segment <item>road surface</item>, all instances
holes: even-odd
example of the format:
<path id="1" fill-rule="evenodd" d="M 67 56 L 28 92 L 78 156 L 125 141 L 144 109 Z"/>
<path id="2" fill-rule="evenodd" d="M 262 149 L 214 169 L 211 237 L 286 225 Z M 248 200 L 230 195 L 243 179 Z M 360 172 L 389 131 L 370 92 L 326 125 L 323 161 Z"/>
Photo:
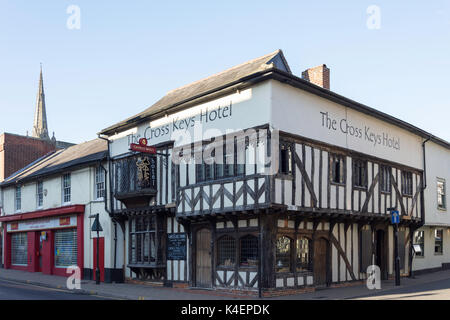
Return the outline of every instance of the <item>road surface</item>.
<path id="1" fill-rule="evenodd" d="M 50 288 L 8 280 L 0 280 L 0 300 L 108 300 L 111 298 L 93 295 L 73 293 L 67 290 Z"/>

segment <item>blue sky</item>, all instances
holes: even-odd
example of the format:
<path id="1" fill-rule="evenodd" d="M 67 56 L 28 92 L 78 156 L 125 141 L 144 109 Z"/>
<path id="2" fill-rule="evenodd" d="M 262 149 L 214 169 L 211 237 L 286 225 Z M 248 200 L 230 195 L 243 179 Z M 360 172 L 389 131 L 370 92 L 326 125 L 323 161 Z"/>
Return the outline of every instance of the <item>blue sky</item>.
<path id="1" fill-rule="evenodd" d="M 89 1 L 85 0 L 51 1 L 0 0 L 0 131 L 20 134 L 31 133 L 39 75 L 39 62 L 43 63 L 48 122 L 50 133 L 55 131 L 57 139 L 78 143 L 95 138 L 100 130 L 144 110 L 170 90 L 278 49 L 282 49 L 294 74 L 299 75 L 304 69 L 324 63 L 331 69 L 331 90 L 399 118 L 450 141 L 450 80 L 450 4 L 447 0 L 426 1 L 302 1 L 158 1 Z M 66 11 L 70 5 L 78 5 L 81 11 L 81 29 L 72 31 L 65 26 L 70 15 Z M 370 15 L 366 11 L 371 4 L 380 7 L 381 29 L 369 29 L 366 22 Z"/>

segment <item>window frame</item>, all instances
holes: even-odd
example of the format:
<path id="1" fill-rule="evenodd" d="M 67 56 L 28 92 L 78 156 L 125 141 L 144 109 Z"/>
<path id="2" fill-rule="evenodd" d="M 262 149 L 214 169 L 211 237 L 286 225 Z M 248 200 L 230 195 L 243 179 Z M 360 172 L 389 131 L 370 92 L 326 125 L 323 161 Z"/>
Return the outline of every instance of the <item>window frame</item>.
<path id="1" fill-rule="evenodd" d="M 235 268 L 237 263 L 236 258 L 237 246 L 237 242 L 235 237 L 229 234 L 224 234 L 217 238 L 216 243 L 216 267 L 219 268 Z M 232 254 L 227 258 L 231 259 L 230 264 L 223 264 L 221 260 L 222 260 L 221 254 L 225 254 L 223 253 L 228 253 Z M 228 245 L 232 244 L 230 245 L 232 246 L 225 251 L 222 250 L 221 243 L 223 241 L 229 241 Z"/>
<path id="2" fill-rule="evenodd" d="M 106 190 L 106 181 L 104 171 L 102 167 L 101 166 L 97 166 L 96 168 L 95 166 L 94 183 L 94 198 L 97 200 L 103 200 L 105 196 Z M 99 198 L 99 191 L 103 193 L 101 195 Z M 103 185 L 102 188 L 99 188 L 99 185 Z M 101 180 L 97 179 L 101 176 Z"/>
<path id="3" fill-rule="evenodd" d="M 445 211 L 447 210 L 446 191 L 446 180 L 442 178 L 437 178 L 437 183 L 436 181 L 437 187 L 437 209 L 440 210 Z M 442 195 L 439 191 L 439 184 L 442 183 Z M 439 204 L 440 200 L 439 202 L 440 195 L 442 198 L 442 205 Z"/>
<path id="4" fill-rule="evenodd" d="M 71 174 L 70 172 L 62 175 L 62 204 L 65 205 L 71 204 L 72 197 L 71 196 Z M 68 184 L 66 187 L 65 181 L 66 183 L 65 178 L 68 177 Z M 68 200 L 67 202 L 66 200 L 66 196 L 67 196 Z M 66 191 L 68 191 L 67 195 Z"/>
<path id="5" fill-rule="evenodd" d="M 385 194 L 391 194 L 392 192 L 392 179 L 391 175 L 392 171 L 392 167 L 387 165 L 380 165 L 380 192 L 384 193 Z"/>
<path id="6" fill-rule="evenodd" d="M 15 212 L 21 212 L 22 208 L 21 204 L 22 202 L 22 187 L 23 186 L 19 185 L 15 187 L 14 196 L 14 208 Z"/>
<path id="7" fill-rule="evenodd" d="M 368 186 L 368 162 L 369 161 L 361 159 L 356 158 L 352 159 L 352 183 L 354 188 L 367 190 Z"/>
<path id="8" fill-rule="evenodd" d="M 196 183 L 209 182 L 235 177 L 245 176 L 246 172 L 245 164 L 246 162 L 246 157 L 245 152 L 238 156 L 237 151 L 237 137 L 234 138 L 233 154 L 227 153 L 226 143 L 227 139 L 223 138 L 222 141 L 222 163 L 217 163 L 215 160 L 215 155 L 217 148 L 220 148 L 220 145 L 213 147 L 217 142 L 213 139 L 210 141 L 202 141 L 202 152 L 201 163 L 195 163 L 195 179 Z M 206 160 L 213 159 L 213 163 L 206 165 L 204 155 L 205 149 L 209 147 L 213 149 L 210 157 L 206 158 Z M 243 157 L 244 164 L 237 164 L 238 157 Z M 227 159 L 232 159 L 232 163 L 227 163 Z M 249 147 L 247 141 L 245 144 L 245 148 Z M 229 168 L 232 168 L 232 172 L 230 172 Z M 209 171 L 207 171 L 209 165 Z"/>
<path id="9" fill-rule="evenodd" d="M 444 244 L 443 238 L 444 234 L 443 229 L 434 229 L 434 255 L 443 255 L 443 242 Z M 440 232 L 440 240 L 436 240 L 438 239 L 438 232 Z M 438 247 L 441 249 L 438 251 L 436 251 L 437 246 Z M 439 247 L 438 245 L 439 242 Z"/>
<path id="10" fill-rule="evenodd" d="M 413 195 L 413 172 L 404 170 L 404 171 L 401 172 L 401 186 L 402 196 L 412 197 Z"/>
<path id="11" fill-rule="evenodd" d="M 240 236 L 238 240 L 239 240 L 238 244 L 239 246 L 238 251 L 239 249 L 239 256 L 238 254 L 239 260 L 239 268 L 254 268 L 258 266 L 259 264 L 259 240 L 257 236 L 253 234 L 247 234 Z M 254 265 L 246 264 L 248 265 L 243 264 L 242 257 L 243 256 L 242 249 L 243 248 L 242 241 L 247 238 L 252 238 L 252 241 L 256 241 L 256 251 L 255 258 L 256 264 Z M 247 261 L 249 260 L 247 257 Z"/>
<path id="12" fill-rule="evenodd" d="M 36 183 L 36 208 L 38 209 L 42 209 L 43 207 L 44 189 L 42 180 L 38 180 Z M 40 187 L 41 185 L 41 189 Z"/>
<path id="13" fill-rule="evenodd" d="M 421 249 L 421 254 L 415 254 L 416 257 L 423 258 L 425 257 L 425 234 L 424 230 L 416 230 L 413 236 L 413 245 L 419 245 Z M 421 239 L 421 241 L 416 241 L 419 239 Z"/>
<path id="14" fill-rule="evenodd" d="M 289 175 L 293 175 L 294 168 L 293 149 L 293 144 L 289 142 L 280 142 L 279 149 L 279 166 L 278 170 L 279 174 Z"/>
<path id="15" fill-rule="evenodd" d="M 338 185 L 342 185 L 340 186 L 346 185 L 346 161 L 347 156 L 342 154 L 334 153 L 330 153 L 329 156 L 329 181 L 331 184 Z M 335 181 L 336 175 L 336 170 L 335 164 L 339 162 L 339 181 Z M 341 163 L 342 165 L 342 170 L 341 167 Z M 342 173 L 342 178 L 341 176 Z"/>
<path id="16" fill-rule="evenodd" d="M 295 262 L 293 264 L 293 253 L 295 250 L 295 242 L 294 237 L 293 239 L 291 235 L 282 234 L 278 234 L 276 239 L 275 248 L 275 273 L 292 273 Z M 281 238 L 285 238 L 289 240 L 289 252 L 285 253 L 283 253 L 281 257 L 280 255 L 278 245 L 278 243 Z M 278 264 L 279 258 L 286 258 L 284 257 L 288 257 L 287 261 L 289 262 L 288 266 L 281 266 Z M 287 268 L 287 270 L 283 269 Z"/>
<path id="17" fill-rule="evenodd" d="M 312 254 L 313 242 L 314 240 L 304 234 L 298 234 L 296 239 L 295 248 L 296 252 L 295 253 L 295 270 L 297 273 L 312 272 L 313 272 L 312 265 Z M 299 240 L 302 240 L 300 239 L 306 240 L 308 241 L 307 252 L 307 267 L 304 269 L 300 269 L 299 271 L 299 256 L 298 256 L 300 252 L 299 244 Z"/>

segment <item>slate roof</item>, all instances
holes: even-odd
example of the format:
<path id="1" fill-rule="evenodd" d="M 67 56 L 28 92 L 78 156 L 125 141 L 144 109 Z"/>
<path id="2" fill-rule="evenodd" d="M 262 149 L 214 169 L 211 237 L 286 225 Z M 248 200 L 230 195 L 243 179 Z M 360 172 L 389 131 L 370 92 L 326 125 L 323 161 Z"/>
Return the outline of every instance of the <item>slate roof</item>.
<path id="1" fill-rule="evenodd" d="M 68 149 L 57 150 L 46 155 L 38 159 L 27 166 L 8 177 L 0 185 L 1 188 L 15 183 L 21 183 L 35 179 L 40 177 L 54 174 L 80 166 L 86 165 L 106 159 L 108 150 L 107 149 L 107 141 L 98 138 L 93 140 L 69 147 Z"/>
<path id="2" fill-rule="evenodd" d="M 101 134 L 109 132 L 128 123 L 135 122 L 153 115 L 167 110 L 178 104 L 182 103 L 197 96 L 201 96 L 209 92 L 236 82 L 238 82 L 253 74 L 275 68 L 291 73 L 291 71 L 281 49 L 275 51 L 260 57 L 246 62 L 198 81 L 189 84 L 170 91 L 158 101 L 148 108 L 136 115 L 107 128 L 102 130 Z"/>

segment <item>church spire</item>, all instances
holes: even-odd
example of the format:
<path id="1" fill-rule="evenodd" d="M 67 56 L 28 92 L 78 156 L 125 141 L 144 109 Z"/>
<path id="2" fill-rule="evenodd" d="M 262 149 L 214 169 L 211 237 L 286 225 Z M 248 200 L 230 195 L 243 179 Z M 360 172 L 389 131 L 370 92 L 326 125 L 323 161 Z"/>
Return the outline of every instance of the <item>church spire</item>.
<path id="1" fill-rule="evenodd" d="M 38 138 L 49 140 L 50 138 L 48 133 L 47 122 L 45 103 L 45 99 L 43 83 L 42 69 L 42 65 L 41 63 L 40 74 L 39 87 L 37 96 L 37 100 L 35 112 L 33 128 L 32 132 L 32 136 Z"/>

